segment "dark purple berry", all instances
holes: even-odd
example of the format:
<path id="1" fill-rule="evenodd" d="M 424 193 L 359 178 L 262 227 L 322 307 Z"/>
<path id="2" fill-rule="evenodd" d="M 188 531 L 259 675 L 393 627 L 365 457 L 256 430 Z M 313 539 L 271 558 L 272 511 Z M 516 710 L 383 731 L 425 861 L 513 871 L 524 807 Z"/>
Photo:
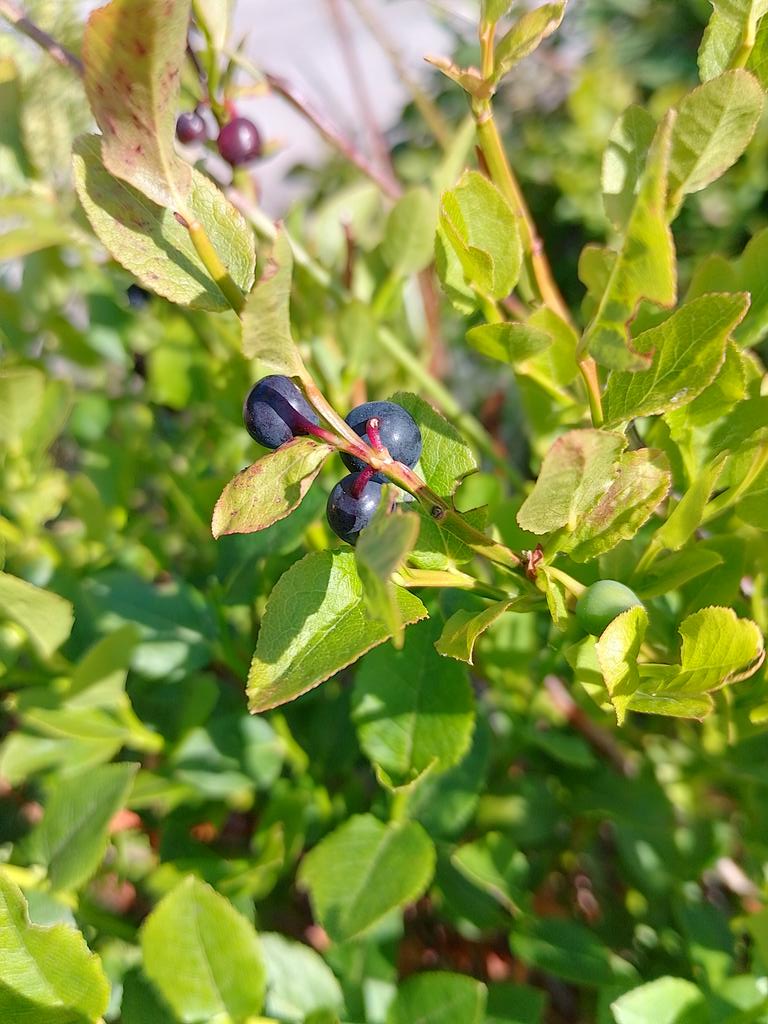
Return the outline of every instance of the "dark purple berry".
<path id="1" fill-rule="evenodd" d="M 298 435 L 305 434 L 308 423 L 318 425 L 318 418 L 300 390 L 288 377 L 281 375 L 269 375 L 256 383 L 245 399 L 243 410 L 244 423 L 248 432 L 259 444 L 271 449 L 276 449 Z"/>
<path id="2" fill-rule="evenodd" d="M 332 530 L 343 540 L 354 545 L 361 530 L 368 526 L 381 500 L 382 485 L 374 480 L 361 481 L 359 472 L 345 477 L 334 487 L 329 496 L 326 511 L 328 522 Z"/>
<path id="3" fill-rule="evenodd" d="M 347 422 L 357 434 L 367 440 L 366 431 L 369 420 L 376 418 L 379 422 L 378 430 L 381 441 L 395 460 L 413 468 L 421 455 L 422 445 L 421 433 L 416 423 L 407 411 L 395 403 L 383 401 L 365 403 L 353 409 L 346 418 Z M 346 453 L 342 453 L 342 461 L 351 471 L 361 471 L 365 465 L 363 461 Z M 387 478 L 379 472 L 373 479 L 382 484 Z"/>
<path id="4" fill-rule="evenodd" d="M 207 130 L 205 122 L 200 114 L 196 111 L 180 113 L 176 123 L 176 137 L 181 143 L 186 144 L 203 141 L 207 138 Z"/>
<path id="5" fill-rule="evenodd" d="M 246 164 L 260 156 L 262 151 L 262 143 L 260 134 L 256 126 L 249 119 L 242 117 L 235 117 L 221 128 L 217 142 L 219 153 L 226 162 L 233 166 Z"/>

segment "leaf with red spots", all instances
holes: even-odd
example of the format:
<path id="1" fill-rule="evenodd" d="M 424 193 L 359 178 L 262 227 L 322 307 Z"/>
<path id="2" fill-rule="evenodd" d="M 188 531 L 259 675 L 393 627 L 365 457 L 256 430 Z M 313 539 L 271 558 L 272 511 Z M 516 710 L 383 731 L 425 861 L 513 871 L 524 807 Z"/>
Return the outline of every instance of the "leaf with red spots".
<path id="1" fill-rule="evenodd" d="M 73 156 L 74 177 L 77 194 L 94 232 L 110 254 L 146 288 L 175 303 L 216 311 L 229 310 L 229 303 L 202 263 L 185 228 L 180 225 L 170 210 L 153 202 L 137 189 L 109 174 L 103 165 L 101 148 L 103 141 L 98 136 L 84 135 L 76 143 Z M 243 291 L 248 292 L 253 280 L 255 253 L 253 236 L 241 215 L 209 179 L 193 168 L 188 204 L 193 216 L 201 223 L 217 251 L 226 253 L 231 276 Z"/>
<path id="2" fill-rule="evenodd" d="M 191 168 L 174 153 L 174 133 L 181 69 L 184 60 L 191 0 L 113 0 L 109 4 L 93 12 L 88 20 L 83 45 L 86 91 L 95 118 L 104 136 L 102 151 L 105 167 L 115 176 L 129 183 L 158 204 L 185 213 L 192 184 Z"/>

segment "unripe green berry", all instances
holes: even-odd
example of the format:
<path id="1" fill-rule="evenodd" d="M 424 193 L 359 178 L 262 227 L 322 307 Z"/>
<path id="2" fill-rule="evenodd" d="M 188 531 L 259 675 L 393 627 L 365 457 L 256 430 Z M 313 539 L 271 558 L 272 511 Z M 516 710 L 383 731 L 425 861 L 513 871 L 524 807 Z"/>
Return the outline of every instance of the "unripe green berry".
<path id="1" fill-rule="evenodd" d="M 642 603 L 632 590 L 623 584 L 613 580 L 600 580 L 587 588 L 577 601 L 575 611 L 577 621 L 584 631 L 598 637 L 618 615 L 634 606 L 642 606 Z"/>

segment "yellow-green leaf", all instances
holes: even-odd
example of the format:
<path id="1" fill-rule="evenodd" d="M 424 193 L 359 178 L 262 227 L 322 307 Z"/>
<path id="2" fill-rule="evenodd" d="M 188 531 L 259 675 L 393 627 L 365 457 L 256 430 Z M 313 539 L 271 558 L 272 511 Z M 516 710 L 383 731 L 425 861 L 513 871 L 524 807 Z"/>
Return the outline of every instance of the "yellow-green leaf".
<path id="1" fill-rule="evenodd" d="M 633 342 L 636 351 L 652 356 L 649 368 L 638 372 L 614 371 L 609 379 L 605 395 L 606 422 L 611 426 L 636 417 L 656 414 L 679 408 L 695 399 L 715 378 L 724 360 L 727 342 L 731 333 L 743 318 L 748 308 L 749 298 L 746 293 L 705 295 L 684 305 L 660 325 L 638 335 Z"/>
<path id="2" fill-rule="evenodd" d="M 670 157 L 668 208 L 675 215 L 685 195 L 699 191 L 718 178 L 741 156 L 755 132 L 763 107 L 763 91 L 754 76 L 745 70 L 738 69 L 729 71 L 705 83 L 686 95 L 679 107 L 673 131 Z"/>
<path id="3" fill-rule="evenodd" d="M 102 155 L 105 167 L 113 175 L 130 184 L 158 205 L 184 214 L 192 186 L 191 167 L 176 155 L 174 148 L 174 125 L 177 112 L 181 70 L 185 55 L 190 14 L 190 0 L 112 0 L 108 4 L 93 11 L 88 20 L 83 41 L 86 92 L 95 118 L 103 135 Z"/>
<path id="4" fill-rule="evenodd" d="M 95 1024 L 106 1011 L 109 999 L 109 986 L 98 956 L 89 950 L 82 935 L 69 925 L 57 924 L 52 927 L 40 927 L 30 923 L 26 903 L 21 891 L 0 870 L 0 1018 L 6 1024 Z"/>
<path id="5" fill-rule="evenodd" d="M 199 258 L 187 231 L 175 218 L 171 210 L 153 202 L 131 185 L 112 176 L 105 168 L 101 158 L 101 140 L 95 136 L 82 136 L 76 143 L 73 155 L 76 191 L 93 229 L 110 254 L 146 288 L 176 303 L 211 310 L 229 310 L 230 304 Z M 252 284 L 255 261 L 253 234 L 241 215 L 206 176 L 192 170 L 192 184 L 187 205 L 205 229 L 216 251 L 225 255 L 229 273 L 241 289 L 247 292 Z"/>
<path id="6" fill-rule="evenodd" d="M 44 657 L 49 657 L 69 637 L 74 621 L 73 609 L 70 602 L 56 594 L 44 590 L 4 572 L 0 572 L 0 617 L 16 622 L 24 630 L 39 653 Z"/>
<path id="7" fill-rule="evenodd" d="M 318 474 L 332 449 L 310 437 L 297 437 L 285 445 L 266 455 L 234 477 L 225 487 L 214 508 L 212 527 L 213 536 L 217 538 L 229 534 L 257 532 L 288 516 L 299 505 Z"/>
<path id="8" fill-rule="evenodd" d="M 303 376 L 304 365 L 292 336 L 290 316 L 290 299 L 293 268 L 293 259 L 290 243 L 282 230 L 275 240 L 271 254 L 262 273 L 261 278 L 255 285 L 246 302 L 242 317 L 242 344 L 245 355 L 250 358 L 255 358 L 271 369 L 289 376 Z"/>
<path id="9" fill-rule="evenodd" d="M 605 287 L 591 323 L 585 333 L 582 344 L 601 363 L 614 369 L 637 370 L 649 365 L 649 356 L 635 350 L 629 335 L 629 325 L 641 300 L 645 299 L 662 306 L 670 306 L 675 302 L 677 286 L 674 244 L 666 216 L 667 181 L 674 115 L 671 111 L 659 126 L 649 151 L 634 205 L 625 230 L 621 248 L 611 266 Z"/>
<path id="10" fill-rule="evenodd" d="M 517 522 L 522 529 L 541 535 L 566 527 L 570 530 L 575 530 L 580 519 L 611 484 L 617 472 L 617 459 L 626 446 L 626 438 L 622 434 L 589 429 L 570 431 L 559 438 L 552 446 L 545 457 L 535 487 L 518 511 Z"/>

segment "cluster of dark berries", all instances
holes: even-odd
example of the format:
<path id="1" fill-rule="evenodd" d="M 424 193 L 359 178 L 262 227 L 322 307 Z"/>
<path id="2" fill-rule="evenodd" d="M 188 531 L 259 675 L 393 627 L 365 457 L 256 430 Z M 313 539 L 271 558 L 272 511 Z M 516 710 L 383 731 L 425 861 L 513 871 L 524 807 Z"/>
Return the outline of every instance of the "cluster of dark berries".
<path id="1" fill-rule="evenodd" d="M 245 165 L 262 155 L 262 140 L 258 129 L 254 123 L 245 117 L 235 116 L 220 128 L 217 138 L 217 147 L 222 158 L 233 167 Z M 176 137 L 183 144 L 201 143 L 208 139 L 208 126 L 198 110 L 180 114 L 176 123 Z"/>
<path id="2" fill-rule="evenodd" d="M 266 448 L 276 449 L 298 435 L 313 434 L 319 426 L 318 418 L 297 386 L 287 376 L 271 375 L 262 379 L 251 389 L 244 403 L 244 423 L 251 437 Z M 380 502 L 386 477 L 375 471 L 362 460 L 343 452 L 341 456 L 346 467 L 352 471 L 333 488 L 327 503 L 327 518 L 332 530 L 343 540 L 354 545 L 361 530 L 369 524 Z M 407 410 L 393 402 L 368 402 L 353 409 L 345 419 L 349 426 L 375 449 L 386 449 L 394 460 L 413 469 L 420 456 L 422 447 L 421 432 Z"/>

